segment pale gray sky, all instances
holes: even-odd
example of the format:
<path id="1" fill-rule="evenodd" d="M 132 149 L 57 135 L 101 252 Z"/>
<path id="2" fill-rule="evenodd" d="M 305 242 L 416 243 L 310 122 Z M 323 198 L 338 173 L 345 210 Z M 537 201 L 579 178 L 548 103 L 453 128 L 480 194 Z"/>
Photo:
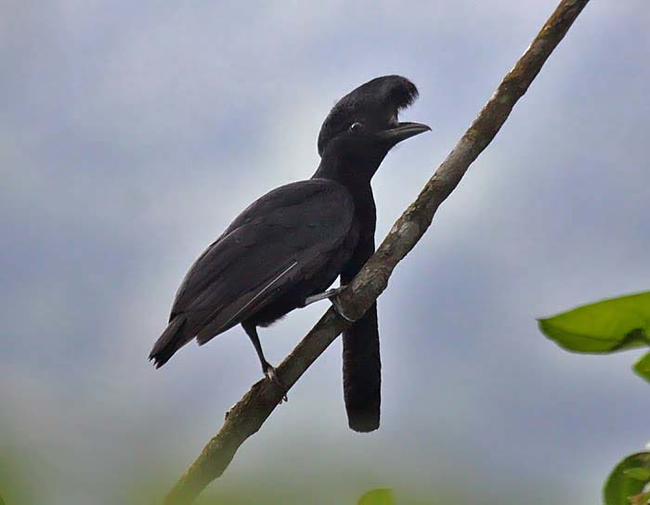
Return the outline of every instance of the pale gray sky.
<path id="1" fill-rule="evenodd" d="M 428 123 L 434 130 L 392 151 L 374 180 L 379 213 L 378 234 L 381 239 L 459 137 L 556 5 L 556 0 L 472 2 L 152 2 L 58 0 L 47 3 L 5 1 L 0 23 L 1 94 L 0 111 L 0 316 L 3 320 L 0 395 L 0 448 L 20 454 L 26 477 L 12 484 L 37 503 L 76 505 L 117 503 L 142 469 L 170 480 L 156 483 L 162 493 L 216 430 L 224 413 L 261 374 L 252 346 L 240 329 L 233 329 L 203 348 L 189 346 L 158 372 L 145 359 L 163 327 L 176 289 L 190 263 L 248 203 L 275 186 L 312 175 L 317 165 L 316 138 L 322 120 L 338 97 L 374 76 L 398 72 L 417 83 L 422 97 L 403 117 Z M 478 505 L 506 498 L 513 503 L 597 503 L 603 479 L 619 458 L 642 447 L 650 435 L 637 403 L 649 387 L 629 371 L 636 354 L 594 358 L 567 354 L 538 334 L 535 318 L 603 297 L 648 289 L 648 251 L 650 247 L 647 146 L 650 10 L 643 0 L 589 4 L 500 133 L 438 213 L 430 232 L 397 270 L 379 305 L 384 369 L 382 429 L 366 437 L 347 430 L 342 402 L 339 342 L 333 345 L 291 392 L 290 399 L 242 450 L 215 490 L 265 484 L 277 503 L 304 503 L 304 496 L 335 485 L 338 503 L 351 503 L 371 486 L 437 496 L 451 491 Z M 326 309 L 323 303 L 292 314 L 260 335 L 270 361 L 278 363 Z"/>

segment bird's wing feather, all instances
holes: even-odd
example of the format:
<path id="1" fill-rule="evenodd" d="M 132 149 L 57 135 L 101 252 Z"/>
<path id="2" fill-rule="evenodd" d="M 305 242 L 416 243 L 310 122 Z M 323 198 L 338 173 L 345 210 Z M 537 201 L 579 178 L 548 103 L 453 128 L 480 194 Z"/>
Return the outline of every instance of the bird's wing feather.
<path id="1" fill-rule="evenodd" d="M 187 335 L 197 336 L 198 343 L 205 343 L 213 337 L 244 320 L 285 292 L 325 262 L 329 252 L 339 247 L 351 228 L 354 211 L 352 198 L 344 187 L 334 182 L 323 179 L 313 179 L 283 186 L 260 198 L 239 215 L 224 234 L 203 253 L 190 269 L 179 289 L 172 311 L 172 318 L 179 314 L 186 315 L 189 327 Z"/>

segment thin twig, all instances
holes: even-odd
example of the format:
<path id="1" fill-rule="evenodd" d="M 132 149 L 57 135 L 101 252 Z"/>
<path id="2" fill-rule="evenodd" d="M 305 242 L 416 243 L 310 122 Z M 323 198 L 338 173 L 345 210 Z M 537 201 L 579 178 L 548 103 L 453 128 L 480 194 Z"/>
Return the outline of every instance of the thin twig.
<path id="1" fill-rule="evenodd" d="M 471 164 L 493 139 L 507 119 L 515 104 L 527 90 L 549 56 L 562 39 L 589 0 L 562 0 L 557 8 L 512 70 L 507 74 L 473 123 L 425 186 L 417 198 L 398 219 L 381 245 L 346 290 L 340 296 L 346 314 L 359 318 L 383 292 L 395 267 L 412 249 L 427 230 L 438 207 L 456 187 Z M 257 432 L 282 399 L 283 394 L 275 385 L 265 379 L 255 384 L 229 412 L 218 434 L 209 441 L 199 456 L 166 497 L 165 505 L 190 504 L 210 482 L 222 475 L 242 443 L 250 436 Z M 349 324 L 341 318 L 330 308 L 308 334 L 276 369 L 286 386 L 290 388 Z"/>

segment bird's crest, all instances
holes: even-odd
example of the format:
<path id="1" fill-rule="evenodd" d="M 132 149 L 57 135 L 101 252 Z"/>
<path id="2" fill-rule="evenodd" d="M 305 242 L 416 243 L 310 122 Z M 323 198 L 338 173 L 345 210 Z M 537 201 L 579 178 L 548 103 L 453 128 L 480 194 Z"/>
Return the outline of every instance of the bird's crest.
<path id="1" fill-rule="evenodd" d="M 375 78 L 360 86 L 340 99 L 334 106 L 323 123 L 318 138 L 318 152 L 322 155 L 326 145 L 331 139 L 355 121 L 365 119 L 391 124 L 396 123 L 398 112 L 412 104 L 417 98 L 419 94 L 416 86 L 409 80 L 404 77 L 396 75 L 389 75 Z"/>

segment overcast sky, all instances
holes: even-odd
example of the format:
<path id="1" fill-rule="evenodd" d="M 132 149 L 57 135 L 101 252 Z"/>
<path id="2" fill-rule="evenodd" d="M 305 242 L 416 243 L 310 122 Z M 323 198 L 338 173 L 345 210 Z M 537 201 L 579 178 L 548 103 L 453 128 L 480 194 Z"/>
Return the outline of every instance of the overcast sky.
<path id="1" fill-rule="evenodd" d="M 162 494 L 220 425 L 224 413 L 260 376 L 259 363 L 245 333 L 237 327 L 202 348 L 187 346 L 158 372 L 145 359 L 166 322 L 175 291 L 190 263 L 251 201 L 277 185 L 311 176 L 318 163 L 316 140 L 320 124 L 337 98 L 373 77 L 397 72 L 417 83 L 421 98 L 402 118 L 428 123 L 434 132 L 411 139 L 389 154 L 374 180 L 380 240 L 444 158 L 554 8 L 557 0 L 502 1 L 153 2 L 57 0 L 49 2 L 3 1 L 0 22 L 0 231 L 0 315 L 1 321 L 0 448 L 16 467 L 11 491 L 36 503 L 76 505 L 117 503 L 144 468 L 167 479 L 156 484 Z M 589 4 L 500 132 L 438 213 L 429 232 L 397 270 L 379 304 L 384 374 L 381 430 L 366 436 L 348 431 L 342 402 L 340 346 L 338 340 L 289 393 L 290 399 L 242 449 L 215 490 L 241 491 L 266 484 L 270 503 L 327 503 L 320 489 L 335 487 L 336 503 L 351 503 L 372 486 L 439 497 L 442 489 L 471 503 L 534 503 L 542 505 L 598 503 L 603 480 L 617 460 L 650 440 L 647 418 L 638 408 L 649 387 L 629 370 L 638 353 L 601 357 L 569 355 L 539 334 L 535 319 L 596 299 L 649 289 L 648 162 L 650 11 L 646 0 Z M 278 364 L 327 308 L 322 301 L 260 332 L 268 360 Z"/>

